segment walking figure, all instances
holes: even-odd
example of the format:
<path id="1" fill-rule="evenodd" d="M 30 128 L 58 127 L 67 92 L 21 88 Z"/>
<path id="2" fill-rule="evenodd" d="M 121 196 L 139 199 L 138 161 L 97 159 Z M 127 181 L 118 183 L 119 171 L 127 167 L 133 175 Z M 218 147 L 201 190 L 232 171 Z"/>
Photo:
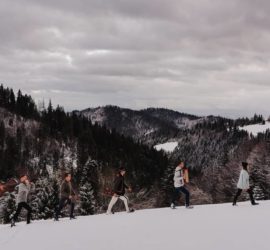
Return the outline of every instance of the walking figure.
<path id="1" fill-rule="evenodd" d="M 55 221 L 57 221 L 59 220 L 59 216 L 62 210 L 66 205 L 70 205 L 70 219 L 76 219 L 74 215 L 74 211 L 76 199 L 76 194 L 73 188 L 71 181 L 72 177 L 70 173 L 66 173 L 65 176 L 64 180 L 61 185 L 60 192 L 60 201 L 58 206 L 56 210 L 55 217 Z"/>
<path id="2" fill-rule="evenodd" d="M 243 167 L 241 171 L 239 179 L 237 185 L 237 189 L 238 189 L 233 201 L 233 206 L 236 206 L 237 204 L 237 200 L 238 198 L 241 194 L 243 190 L 248 192 L 250 199 L 252 205 L 259 205 L 259 203 L 256 203 L 253 196 L 253 193 L 250 187 L 249 178 L 248 167 L 248 163 L 244 162 L 242 162 L 242 167 Z"/>
<path id="3" fill-rule="evenodd" d="M 179 165 L 176 167 L 174 175 L 174 191 L 171 204 L 171 208 L 174 209 L 176 208 L 176 201 L 178 200 L 180 192 L 181 194 L 182 192 L 185 196 L 185 205 L 187 209 L 192 209 L 193 207 L 194 206 L 190 206 L 190 193 L 186 187 L 185 188 L 185 184 L 189 182 L 188 173 L 187 175 L 187 170 L 185 167 L 184 162 L 181 161 Z"/>
<path id="4" fill-rule="evenodd" d="M 131 213 L 129 212 L 134 212 L 134 209 L 130 209 L 128 203 L 129 202 L 128 198 L 125 194 L 127 188 L 130 192 L 132 191 L 131 188 L 126 185 L 124 177 L 126 173 L 126 171 L 124 168 L 120 168 L 116 178 L 114 182 L 113 195 L 108 207 L 107 212 L 107 214 L 112 214 L 112 209 L 118 200 L 119 199 L 123 201 L 125 206 L 126 212 Z"/>
<path id="5" fill-rule="evenodd" d="M 28 203 L 28 196 L 31 189 L 31 185 L 27 175 L 25 174 L 24 174 L 20 176 L 20 183 L 18 189 L 18 194 L 16 199 L 17 207 L 16 211 L 14 215 L 11 219 L 11 227 L 15 226 L 15 222 L 17 221 L 19 215 L 20 215 L 22 208 L 26 209 L 27 211 L 27 224 L 30 224 L 32 209 Z"/>

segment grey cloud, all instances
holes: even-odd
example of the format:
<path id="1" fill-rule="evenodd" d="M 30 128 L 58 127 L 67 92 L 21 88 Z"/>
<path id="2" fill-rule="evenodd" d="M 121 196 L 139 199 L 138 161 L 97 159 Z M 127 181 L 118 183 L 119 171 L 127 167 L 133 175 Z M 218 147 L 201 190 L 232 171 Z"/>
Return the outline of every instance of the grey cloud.
<path id="1" fill-rule="evenodd" d="M 69 110 L 109 104 L 113 104 L 137 109 L 149 106 L 160 106 L 198 114 L 217 114 L 235 117 L 252 114 L 256 112 L 268 115 L 270 87 L 269 83 L 270 53 L 269 17 L 270 5 L 268 1 L 237 0 L 231 1 L 151 0 L 146 1 L 108 0 L 99 1 L 87 0 L 12 0 L 14 1 L 2 0 L 0 4 L 0 13 L 1 17 L 0 30 L 1 41 L 0 46 L 0 81 L 7 85 L 31 93 L 37 100 L 45 98 L 65 106 Z"/>

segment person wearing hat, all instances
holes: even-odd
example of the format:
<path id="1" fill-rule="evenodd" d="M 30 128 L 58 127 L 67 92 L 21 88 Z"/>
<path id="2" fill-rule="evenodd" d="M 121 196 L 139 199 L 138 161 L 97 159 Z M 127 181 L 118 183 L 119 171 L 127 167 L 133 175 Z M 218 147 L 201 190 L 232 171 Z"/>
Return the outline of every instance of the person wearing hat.
<path id="1" fill-rule="evenodd" d="M 250 199 L 252 205 L 257 205 L 260 203 L 256 203 L 253 196 L 253 193 L 250 187 L 249 178 L 248 167 L 248 163 L 244 162 L 242 162 L 242 167 L 243 167 L 241 171 L 239 179 L 237 185 L 237 189 L 238 189 L 236 194 L 234 198 L 233 205 L 234 206 L 238 205 L 237 204 L 237 200 L 238 198 L 241 194 L 243 190 L 247 191 L 249 193 Z"/>
<path id="2" fill-rule="evenodd" d="M 123 201 L 125 206 L 126 212 L 131 213 L 129 212 L 134 212 L 134 209 L 129 209 L 127 196 L 125 196 L 126 189 L 127 189 L 131 192 L 132 191 L 131 188 L 126 185 L 124 177 L 126 173 L 126 172 L 125 168 L 120 168 L 118 173 L 114 182 L 113 193 L 114 193 L 110 202 L 107 210 L 107 214 L 112 214 L 112 209 L 118 200 L 119 199 Z"/>
<path id="3" fill-rule="evenodd" d="M 179 165 L 176 167 L 174 175 L 174 191 L 171 204 L 171 208 L 174 209 L 176 208 L 175 203 L 176 205 L 176 201 L 179 197 L 179 194 L 182 193 L 185 195 L 185 205 L 187 209 L 191 209 L 194 207 L 190 205 L 190 194 L 186 187 L 185 188 L 185 184 L 189 182 L 187 176 L 185 176 L 185 165 L 183 161 L 181 161 Z"/>
<path id="4" fill-rule="evenodd" d="M 25 174 L 24 174 L 20 176 L 20 183 L 18 189 L 18 194 L 16 199 L 17 207 L 16 211 L 14 215 L 11 219 L 11 227 L 15 226 L 15 222 L 16 222 L 18 217 L 21 212 L 22 208 L 26 209 L 27 211 L 27 224 L 30 224 L 32 210 L 28 203 L 28 196 L 31 189 L 31 185 L 27 175 Z"/>

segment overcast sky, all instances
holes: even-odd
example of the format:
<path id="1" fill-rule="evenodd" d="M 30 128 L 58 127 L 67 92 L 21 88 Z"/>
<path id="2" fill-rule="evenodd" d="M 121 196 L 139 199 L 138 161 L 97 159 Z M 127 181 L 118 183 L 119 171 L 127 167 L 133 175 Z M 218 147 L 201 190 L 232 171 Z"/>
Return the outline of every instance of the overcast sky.
<path id="1" fill-rule="evenodd" d="M 229 117 L 250 116 L 257 112 L 266 116 L 270 116 L 270 1 L 257 0 L 106 0 L 0 0 L 0 82 L 9 87 L 20 89 L 32 95 L 36 100 L 51 99 L 55 105 L 59 104 L 69 110 L 100 106 L 111 104 L 136 109 L 150 107 L 163 107 L 201 115 L 217 114 Z"/>

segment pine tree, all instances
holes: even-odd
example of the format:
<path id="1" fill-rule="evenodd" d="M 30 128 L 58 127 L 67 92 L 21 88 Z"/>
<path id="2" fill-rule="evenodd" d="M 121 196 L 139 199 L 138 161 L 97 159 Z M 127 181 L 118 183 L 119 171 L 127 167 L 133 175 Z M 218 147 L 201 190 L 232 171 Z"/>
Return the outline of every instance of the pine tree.
<path id="1" fill-rule="evenodd" d="M 93 215 L 96 211 L 96 200 L 94 194 L 94 190 L 92 186 L 89 182 L 86 182 L 85 184 L 81 186 L 79 190 L 80 200 L 80 206 L 79 211 L 81 215 Z"/>
<path id="2" fill-rule="evenodd" d="M 15 213 L 16 207 L 16 200 L 15 193 L 9 193 L 7 192 L 1 199 L 0 207 L 2 207 L 0 213 L 0 221 L 4 222 L 2 223 L 6 223 L 10 222 L 10 220 L 11 216 Z"/>
<path id="3" fill-rule="evenodd" d="M 253 192 L 255 200 L 265 200 L 265 196 L 264 192 L 260 186 L 259 185 L 255 185 L 253 189 Z"/>
<path id="4" fill-rule="evenodd" d="M 5 129 L 5 125 L 3 121 L 1 121 L 0 126 L 0 146 L 3 150 L 5 139 L 6 133 Z"/>
<path id="5" fill-rule="evenodd" d="M 35 186 L 35 194 L 33 197 L 33 201 L 32 199 L 31 204 L 33 211 L 33 218 L 36 219 L 45 219 L 52 218 L 54 214 L 55 208 L 58 202 L 58 185 L 57 185 L 55 180 L 52 180 L 47 178 L 37 179 Z"/>
<path id="6" fill-rule="evenodd" d="M 15 95 L 12 89 L 10 90 L 9 101 L 9 109 L 11 112 L 15 111 L 16 105 L 16 100 Z"/>

